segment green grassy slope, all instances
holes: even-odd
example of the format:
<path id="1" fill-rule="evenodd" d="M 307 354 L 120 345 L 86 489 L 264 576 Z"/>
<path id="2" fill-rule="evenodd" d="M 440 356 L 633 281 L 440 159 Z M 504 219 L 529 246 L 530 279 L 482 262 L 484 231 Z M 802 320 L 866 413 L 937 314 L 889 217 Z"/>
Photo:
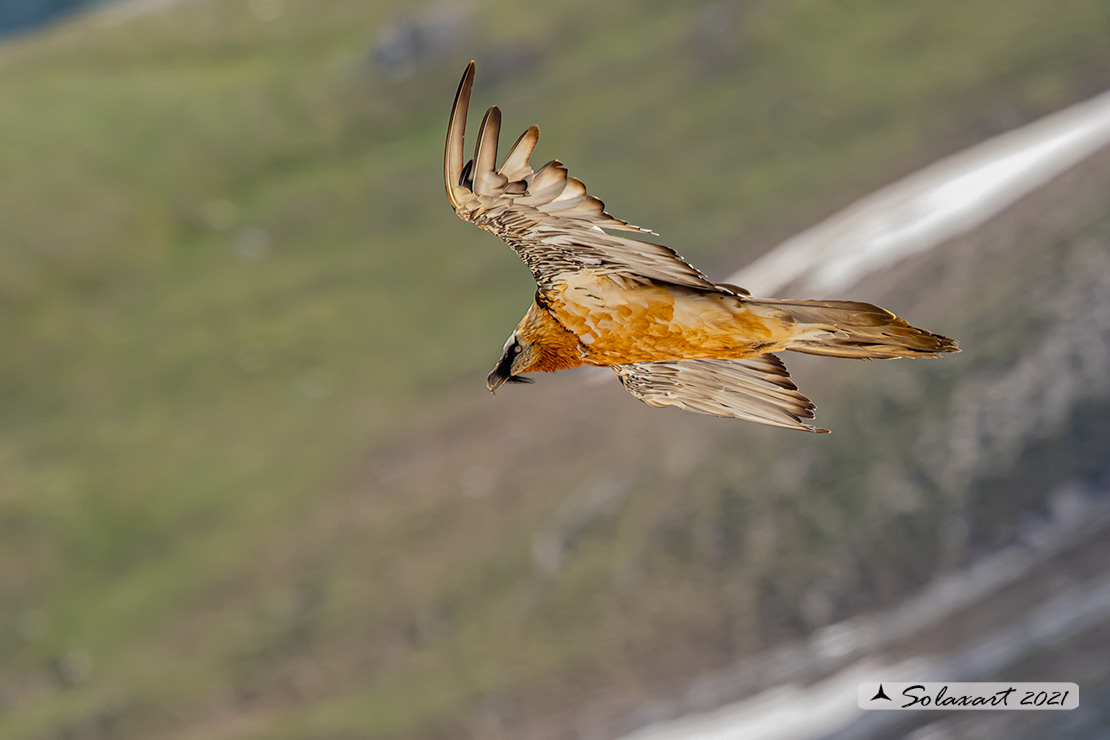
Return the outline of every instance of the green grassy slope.
<path id="1" fill-rule="evenodd" d="M 439 177 L 445 114 L 465 60 L 479 60 L 476 104 L 501 103 L 509 129 L 541 124 L 540 159 L 559 156 L 621 217 L 653 227 L 684 254 L 722 274 L 771 242 L 913 167 L 1110 85 L 1104 49 L 1110 12 L 1089 2 L 952 2 L 910 12 L 881 2 L 770 2 L 731 6 L 575 2 L 543 11 L 483 2 L 456 22 L 451 40 L 404 76 L 384 76 L 371 62 L 380 34 L 410 6 L 400 2 L 285 2 L 271 21 L 255 14 L 265 4 L 204 0 L 111 26 L 92 17 L 0 48 L 0 583 L 0 736 L 49 737 L 105 731 L 117 736 L 399 736 L 438 730 L 458 734 L 460 711 L 517 683 L 559 694 L 585 665 L 598 685 L 631 683 L 637 671 L 599 659 L 639 654 L 669 623 L 720 618 L 719 605 L 702 600 L 641 618 L 600 593 L 612 563 L 650 549 L 643 527 L 667 498 L 618 496 L 622 516 L 574 535 L 595 544 L 552 576 L 535 575 L 531 549 L 564 500 L 605 501 L 604 492 L 644 488 L 660 470 L 644 464 L 629 436 L 589 449 L 573 433 L 583 419 L 544 392 L 488 406 L 480 380 L 533 291 L 528 276 L 507 250 L 449 214 Z M 614 435 L 657 417 L 614 395 Z M 713 485 L 703 484 L 686 499 L 693 520 L 716 516 Z M 682 589 L 684 566 L 679 559 L 654 583 Z M 718 475 L 758 473 L 760 462 L 741 458 Z M 442 7 L 416 12 L 417 20 L 455 18 Z M 491 427 L 505 448 L 481 445 Z"/>

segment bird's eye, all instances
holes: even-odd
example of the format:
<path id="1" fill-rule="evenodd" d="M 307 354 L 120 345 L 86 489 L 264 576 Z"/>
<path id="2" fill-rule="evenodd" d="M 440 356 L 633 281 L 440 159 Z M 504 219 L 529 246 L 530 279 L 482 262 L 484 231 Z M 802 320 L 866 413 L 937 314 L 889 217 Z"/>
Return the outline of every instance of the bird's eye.
<path id="1" fill-rule="evenodd" d="M 518 344 L 514 344 L 512 351 L 515 354 L 520 354 L 522 351 L 522 346 Z"/>

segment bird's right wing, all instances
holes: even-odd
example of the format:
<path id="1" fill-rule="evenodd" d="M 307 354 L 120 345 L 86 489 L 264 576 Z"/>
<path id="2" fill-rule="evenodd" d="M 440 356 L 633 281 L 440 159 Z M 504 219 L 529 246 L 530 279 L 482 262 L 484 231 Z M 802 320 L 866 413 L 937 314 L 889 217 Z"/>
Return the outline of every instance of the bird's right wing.
<path id="1" fill-rule="evenodd" d="M 702 359 L 638 363 L 612 366 L 625 387 L 633 396 L 654 407 L 674 406 L 689 411 L 711 415 L 743 419 L 767 425 L 810 432 L 825 433 L 829 431 L 803 423 L 802 419 L 812 419 L 815 406 L 809 399 L 798 391 L 783 363 L 776 356 L 768 354 L 752 358 L 736 360 Z"/>
<path id="2" fill-rule="evenodd" d="M 708 290 L 735 290 L 715 286 L 708 278 L 668 247 L 610 233 L 606 230 L 653 233 L 609 215 L 600 200 L 588 194 L 582 181 L 569 176 L 566 168 L 556 159 L 533 171 L 528 161 L 539 139 L 539 129 L 533 125 L 518 138 L 499 168 L 496 164 L 501 115 L 497 106 L 490 107 L 481 123 L 473 159 L 464 164 L 464 133 L 474 75 L 474 63 L 470 62 L 459 85 L 449 121 L 444 160 L 445 189 L 450 202 L 459 217 L 493 233 L 508 243 L 527 265 L 541 289 L 550 287 L 564 273 L 585 269 L 633 278 L 642 278 Z"/>

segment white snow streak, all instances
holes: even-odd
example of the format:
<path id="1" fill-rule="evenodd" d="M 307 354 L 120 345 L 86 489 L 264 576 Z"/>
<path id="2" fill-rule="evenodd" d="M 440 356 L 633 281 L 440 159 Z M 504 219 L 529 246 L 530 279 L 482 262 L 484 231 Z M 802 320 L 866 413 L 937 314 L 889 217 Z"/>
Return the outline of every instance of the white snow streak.
<path id="1" fill-rule="evenodd" d="M 942 160 L 864 198 L 824 222 L 789 239 L 731 277 L 726 281 L 746 287 L 755 295 L 770 296 L 790 285 L 791 292 L 819 297 L 846 289 L 867 275 L 972 230 L 1021 198 L 1110 144 L 1110 91 Z"/>

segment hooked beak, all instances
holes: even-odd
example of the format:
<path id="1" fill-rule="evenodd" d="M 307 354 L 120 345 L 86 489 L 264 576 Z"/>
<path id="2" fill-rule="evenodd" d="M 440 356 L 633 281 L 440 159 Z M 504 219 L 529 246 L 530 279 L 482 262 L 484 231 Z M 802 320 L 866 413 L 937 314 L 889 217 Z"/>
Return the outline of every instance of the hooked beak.
<path id="1" fill-rule="evenodd" d="M 491 394 L 496 392 L 496 390 L 508 380 L 508 376 L 499 374 L 497 367 L 487 376 L 487 387 Z"/>
<path id="2" fill-rule="evenodd" d="M 512 361 L 512 356 L 505 352 L 500 359 L 496 367 L 491 371 L 487 377 L 487 388 L 491 393 L 495 393 L 497 389 L 512 377 L 511 369 Z"/>

